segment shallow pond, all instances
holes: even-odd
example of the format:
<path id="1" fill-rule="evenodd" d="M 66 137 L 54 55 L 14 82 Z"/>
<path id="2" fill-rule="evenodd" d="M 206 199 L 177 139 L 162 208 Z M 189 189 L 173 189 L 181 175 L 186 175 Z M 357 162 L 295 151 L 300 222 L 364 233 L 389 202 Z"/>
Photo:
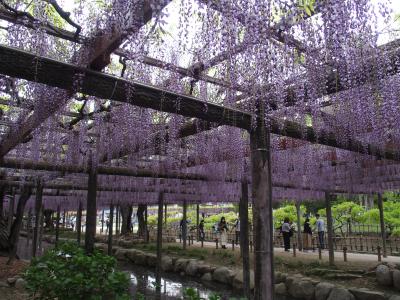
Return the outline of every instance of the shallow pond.
<path id="1" fill-rule="evenodd" d="M 240 292 L 229 289 L 224 285 L 212 282 L 210 283 L 202 283 L 189 277 L 184 277 L 176 274 L 168 273 L 161 278 L 161 299 L 182 299 L 185 291 L 189 288 L 196 290 L 201 298 L 206 299 L 213 295 L 217 295 L 221 297 L 221 299 L 240 299 L 241 297 Z M 156 280 L 154 270 L 152 270 L 142 267 L 130 265 L 125 265 L 120 267 L 120 269 L 130 274 L 131 284 L 130 291 L 132 295 L 132 299 L 138 299 L 137 295 L 143 295 L 146 299 L 156 299 L 155 292 L 156 289 L 155 284 Z"/>

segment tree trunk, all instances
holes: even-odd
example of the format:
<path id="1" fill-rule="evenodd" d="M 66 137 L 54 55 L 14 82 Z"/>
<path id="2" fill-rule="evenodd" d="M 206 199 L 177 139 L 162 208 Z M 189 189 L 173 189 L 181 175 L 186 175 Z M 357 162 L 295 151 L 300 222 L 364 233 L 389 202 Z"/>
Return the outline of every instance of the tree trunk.
<path id="1" fill-rule="evenodd" d="M 8 214 L 8 232 L 10 235 L 12 225 L 13 223 L 14 215 L 15 197 L 15 188 L 12 188 L 11 190 L 11 194 L 9 199 Z"/>
<path id="2" fill-rule="evenodd" d="M 146 230 L 145 216 L 145 212 L 147 207 L 147 205 L 143 204 L 139 204 L 137 210 L 138 228 L 138 236 L 144 238 L 145 238 Z"/>
<path id="3" fill-rule="evenodd" d="M 132 216 L 133 209 L 132 205 L 124 204 L 120 206 L 121 214 L 121 234 L 124 235 L 125 235 L 131 232 Z"/>
<path id="4" fill-rule="evenodd" d="M 10 250 L 9 251 L 9 259 L 8 264 L 10 264 L 15 257 L 17 251 L 18 243 L 20 232 L 22 225 L 23 216 L 26 203 L 30 197 L 32 191 L 30 187 L 22 187 L 17 206 L 16 217 L 12 225 L 9 237 Z"/>
<path id="5" fill-rule="evenodd" d="M 32 257 L 36 257 L 37 249 L 38 245 L 38 241 L 40 225 L 42 206 L 42 202 L 43 186 L 39 181 L 36 188 L 35 207 L 35 224 L 33 237 L 32 244 Z"/>
<path id="6" fill-rule="evenodd" d="M 158 206 L 158 212 L 157 233 L 157 254 L 156 275 L 156 288 L 157 294 L 159 294 L 161 289 L 161 272 L 162 250 L 162 236 L 163 214 L 163 205 L 164 197 L 163 193 L 159 193 Z"/>
<path id="7" fill-rule="evenodd" d="M 81 239 L 82 223 L 82 203 L 83 202 L 79 201 L 77 214 L 76 223 L 77 241 L 78 245 L 82 244 L 81 243 Z"/>
<path id="8" fill-rule="evenodd" d="M 248 217 L 248 185 L 246 180 L 243 180 L 241 186 L 242 194 L 240 200 L 239 206 L 240 228 L 240 243 L 242 259 L 243 277 L 243 281 L 244 299 L 251 299 L 250 274 L 249 244 Z"/>
<path id="9" fill-rule="evenodd" d="M 6 192 L 7 186 L 5 185 L 0 185 L 0 222 L 3 218 L 4 202 L 5 190 Z"/>
<path id="10" fill-rule="evenodd" d="M 259 111 L 256 128 L 250 132 L 251 163 L 253 204 L 254 248 L 255 246 L 254 263 L 255 284 L 254 295 L 255 300 L 274 300 L 274 277 L 273 232 L 272 186 L 271 168 L 270 132 L 264 121 L 265 114 L 261 103 L 259 103 Z"/>
<path id="11" fill-rule="evenodd" d="M 184 200 L 183 205 L 183 212 L 182 225 L 181 232 L 182 230 L 182 235 L 183 247 L 184 251 L 187 247 L 187 204 L 186 200 Z"/>
<path id="12" fill-rule="evenodd" d="M 56 248 L 58 245 L 59 237 L 60 221 L 60 205 L 57 206 L 56 221 L 56 231 L 55 229 L 56 233 L 55 242 Z"/>

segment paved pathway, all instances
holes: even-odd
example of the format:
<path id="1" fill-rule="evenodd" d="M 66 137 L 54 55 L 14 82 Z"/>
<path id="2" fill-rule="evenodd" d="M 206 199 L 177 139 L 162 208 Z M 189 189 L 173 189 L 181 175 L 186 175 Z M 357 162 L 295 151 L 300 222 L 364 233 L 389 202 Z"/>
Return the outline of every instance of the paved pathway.
<path id="1" fill-rule="evenodd" d="M 347 252 L 347 258 L 348 262 L 371 263 L 378 263 L 378 256 L 375 254 L 355 253 Z M 304 252 L 296 250 L 296 257 L 301 258 L 307 260 L 318 260 L 318 250 L 314 251 L 308 251 Z M 293 257 L 293 251 L 285 252 L 283 248 L 274 248 L 274 252 L 279 256 L 286 257 Z M 382 257 L 382 261 L 386 262 L 395 263 L 400 263 L 400 257 L 396 256 L 389 256 L 386 258 Z M 343 251 L 334 251 L 335 261 L 339 261 L 344 262 L 343 255 Z M 328 250 L 322 250 L 322 261 L 328 261 L 329 253 L 328 255 Z M 211 248 L 215 248 L 216 246 L 215 242 L 204 242 L 204 247 Z M 201 243 L 195 241 L 193 246 L 191 245 L 188 247 L 201 247 Z M 227 244 L 227 249 L 230 250 L 232 249 L 232 244 Z M 235 249 L 240 249 L 239 245 L 235 245 Z M 177 239 L 177 243 L 179 243 L 179 239 Z"/>

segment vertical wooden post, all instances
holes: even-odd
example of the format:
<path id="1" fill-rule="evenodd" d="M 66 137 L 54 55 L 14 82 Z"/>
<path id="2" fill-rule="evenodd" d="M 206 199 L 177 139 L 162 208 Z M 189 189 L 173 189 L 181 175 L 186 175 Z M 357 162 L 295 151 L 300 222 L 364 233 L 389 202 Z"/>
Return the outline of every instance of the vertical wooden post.
<path id="1" fill-rule="evenodd" d="M 115 232 L 117 236 L 119 233 L 119 206 L 118 204 L 115 208 L 116 212 L 116 228 Z"/>
<path id="2" fill-rule="evenodd" d="M 241 250 L 240 248 L 242 259 L 243 277 L 243 281 L 244 299 L 251 299 L 250 278 L 250 266 L 249 253 L 248 216 L 248 184 L 246 179 L 243 179 L 241 183 L 241 192 L 242 194 L 240 200 L 239 207 L 240 229 L 240 244 Z"/>
<path id="3" fill-rule="evenodd" d="M 385 223 L 384 218 L 383 203 L 382 194 L 380 193 L 378 193 L 378 205 L 380 220 L 380 227 L 382 242 L 383 257 L 386 258 L 387 256 L 386 237 Z"/>
<path id="4" fill-rule="evenodd" d="M 343 252 L 344 262 L 347 262 L 347 247 L 343 247 Z"/>
<path id="5" fill-rule="evenodd" d="M 4 199 L 6 188 L 7 186 L 5 184 L 1 184 L 3 185 L 0 185 L 0 220 L 4 219 L 3 218 L 4 203 Z"/>
<path id="6" fill-rule="evenodd" d="M 333 239 L 333 235 L 334 235 L 332 218 L 331 203 L 331 194 L 328 192 L 326 192 L 325 195 L 326 212 L 327 220 L 327 230 L 328 238 L 327 236 L 328 241 L 329 261 L 329 265 L 333 266 L 334 264 L 334 258 Z"/>
<path id="7" fill-rule="evenodd" d="M 182 234 L 183 244 L 183 248 L 185 251 L 187 244 L 187 204 L 186 200 L 184 200 L 183 205 L 183 210 L 182 227 Z"/>
<path id="8" fill-rule="evenodd" d="M 77 238 L 77 242 L 79 246 L 81 244 L 81 240 L 82 222 L 82 203 L 83 202 L 79 201 L 77 215 L 76 226 Z"/>
<path id="9" fill-rule="evenodd" d="M 148 223 L 148 205 L 146 205 L 145 214 L 145 238 L 144 236 L 145 243 L 148 243 L 149 242 L 149 238 Z"/>
<path id="10" fill-rule="evenodd" d="M 200 233 L 199 229 L 200 217 L 199 204 L 197 204 L 196 207 L 196 228 L 197 228 L 196 233 L 196 237 L 197 243 L 200 239 Z"/>
<path id="11" fill-rule="evenodd" d="M 296 201 L 295 206 L 296 204 L 297 220 L 297 239 L 298 247 L 299 251 L 302 251 L 303 247 L 302 233 L 301 226 L 301 217 L 300 202 Z"/>
<path id="12" fill-rule="evenodd" d="M 29 246 L 31 238 L 31 234 L 33 233 L 33 229 L 31 225 L 32 223 L 32 211 L 30 207 L 29 209 L 27 218 L 26 229 L 27 234 L 26 239 L 26 248 L 29 248 Z"/>
<path id="13" fill-rule="evenodd" d="M 63 215 L 63 228 L 66 229 L 66 211 L 64 208 Z"/>
<path id="14" fill-rule="evenodd" d="M 38 181 L 36 186 L 35 207 L 35 224 L 32 243 L 32 257 L 36 257 L 37 250 L 38 244 L 38 239 L 40 227 L 41 216 L 42 206 L 42 202 L 43 186 L 41 182 L 42 181 Z"/>
<path id="15" fill-rule="evenodd" d="M 105 215 L 104 209 L 102 210 L 102 214 L 101 225 L 102 223 L 101 228 L 101 232 L 103 235 L 104 229 L 104 221 L 105 223 L 104 217 L 104 213 Z"/>
<path id="16" fill-rule="evenodd" d="M 43 206 L 41 207 L 40 222 L 39 234 L 38 241 L 38 246 L 39 254 L 42 254 L 42 245 L 43 229 L 44 219 Z"/>
<path id="17" fill-rule="evenodd" d="M 164 217 L 165 215 L 164 219 L 164 223 L 166 226 L 167 222 L 167 205 L 165 202 L 164 207 Z"/>
<path id="18" fill-rule="evenodd" d="M 60 209 L 60 205 L 59 203 L 57 207 L 56 220 L 56 235 L 55 240 L 56 238 L 55 242 L 56 248 L 58 245 L 59 239 L 59 235 L 60 219 L 60 213 L 61 215 Z"/>
<path id="19" fill-rule="evenodd" d="M 93 164 L 92 160 L 89 162 L 88 183 L 87 199 L 86 220 L 85 243 L 85 250 L 87 254 L 93 253 L 94 248 L 95 236 L 96 232 L 97 206 L 96 200 L 97 184 L 97 171 Z"/>
<path id="20" fill-rule="evenodd" d="M 254 263 L 255 279 L 254 300 L 274 300 L 274 277 L 273 254 L 273 221 L 272 198 L 271 162 L 270 145 L 270 132 L 266 125 L 264 119 L 265 115 L 262 105 L 262 101 L 259 104 L 259 113 L 255 130 L 251 131 L 250 136 L 252 176 L 253 209 L 254 243 L 255 248 Z"/>
<path id="21" fill-rule="evenodd" d="M 162 237 L 163 215 L 163 207 L 164 197 L 163 193 L 159 193 L 158 206 L 158 213 L 157 234 L 157 254 L 156 275 L 156 289 L 157 293 L 160 293 L 161 289 L 161 272 L 162 250 Z"/>
<path id="22" fill-rule="evenodd" d="M 111 257 L 112 253 L 112 241 L 113 229 L 114 211 L 114 206 L 111 202 L 110 207 L 109 221 L 108 238 L 108 250 L 107 252 Z"/>
<path id="23" fill-rule="evenodd" d="M 10 233 L 13 221 L 14 215 L 15 197 L 15 189 L 13 188 L 11 188 L 11 194 L 9 198 L 8 215 L 8 224 L 7 229 L 8 227 L 8 232 Z"/>

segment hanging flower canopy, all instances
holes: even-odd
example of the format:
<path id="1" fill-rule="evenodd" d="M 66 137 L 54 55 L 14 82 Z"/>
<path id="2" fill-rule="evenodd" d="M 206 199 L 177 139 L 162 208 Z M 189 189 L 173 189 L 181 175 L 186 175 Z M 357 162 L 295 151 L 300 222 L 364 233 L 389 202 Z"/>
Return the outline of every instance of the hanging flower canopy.
<path id="1" fill-rule="evenodd" d="M 250 150 L 248 130 L 254 128 L 260 109 L 271 133 L 273 196 L 276 201 L 284 199 L 321 199 L 324 191 L 343 193 L 370 193 L 399 188 L 400 132 L 399 84 L 400 44 L 394 36 L 386 37 L 381 29 L 393 24 L 391 2 L 383 0 L 253 0 L 154 0 L 54 1 L 0 0 L 0 56 L 3 60 L 0 67 L 1 120 L 0 155 L 3 159 L 3 180 L 14 180 L 16 184 L 26 184 L 40 177 L 48 191 L 45 202 L 50 208 L 55 202 L 72 209 L 85 199 L 87 169 L 95 166 L 98 170 L 98 205 L 107 205 L 113 201 L 132 203 L 156 203 L 158 192 L 165 191 L 167 203 L 194 202 L 234 202 L 239 200 L 241 180 L 249 182 Z M 57 65 L 77 69 L 71 85 L 61 69 L 55 73 L 42 71 Z M 93 84 L 95 78 L 106 78 L 111 85 Z M 13 63 L 6 60 L 6 53 L 13 53 Z"/>

